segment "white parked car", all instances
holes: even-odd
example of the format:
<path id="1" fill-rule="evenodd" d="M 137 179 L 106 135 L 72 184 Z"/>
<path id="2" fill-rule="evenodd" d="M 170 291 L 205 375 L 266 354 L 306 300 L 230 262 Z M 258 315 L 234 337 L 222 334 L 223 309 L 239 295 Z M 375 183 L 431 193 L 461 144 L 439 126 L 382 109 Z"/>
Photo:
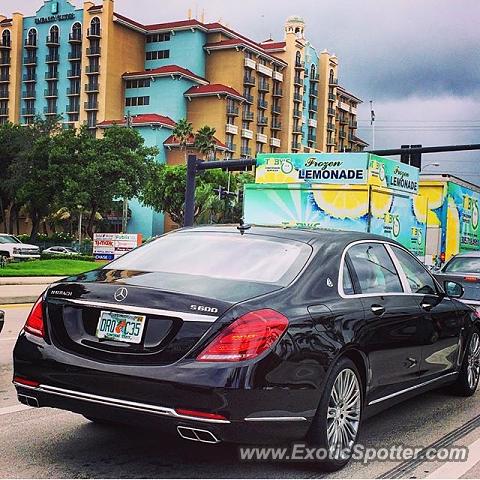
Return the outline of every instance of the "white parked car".
<path id="1" fill-rule="evenodd" d="M 40 258 L 40 250 L 38 246 L 23 243 L 17 238 L 13 235 L 0 233 L 0 256 L 8 259 L 19 260 L 36 259 Z"/>
<path id="2" fill-rule="evenodd" d="M 58 246 L 54 246 L 43 250 L 41 254 L 60 255 L 64 255 L 75 256 L 80 255 L 80 253 L 74 249 L 70 247 Z"/>

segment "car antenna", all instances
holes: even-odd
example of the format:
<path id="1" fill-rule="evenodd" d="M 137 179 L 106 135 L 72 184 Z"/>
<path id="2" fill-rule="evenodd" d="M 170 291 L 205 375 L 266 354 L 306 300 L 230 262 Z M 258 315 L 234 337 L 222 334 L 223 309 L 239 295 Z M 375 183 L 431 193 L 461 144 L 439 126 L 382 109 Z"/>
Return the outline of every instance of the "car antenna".
<path id="1" fill-rule="evenodd" d="M 243 218 L 241 218 L 239 222 L 239 226 L 237 226 L 237 228 L 240 232 L 242 236 L 245 232 L 251 228 L 251 225 L 245 224 Z"/>

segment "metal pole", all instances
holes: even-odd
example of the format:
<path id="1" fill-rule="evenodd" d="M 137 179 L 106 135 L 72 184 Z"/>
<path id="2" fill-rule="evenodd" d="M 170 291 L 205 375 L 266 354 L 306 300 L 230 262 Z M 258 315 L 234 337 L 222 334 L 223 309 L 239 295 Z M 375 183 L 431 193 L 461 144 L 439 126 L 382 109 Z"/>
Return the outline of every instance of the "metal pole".
<path id="1" fill-rule="evenodd" d="M 192 154 L 193 155 L 188 155 L 187 164 L 187 171 L 186 186 L 185 201 L 184 224 L 185 227 L 193 226 L 194 222 L 195 202 L 196 175 L 197 171 L 197 162 L 198 164 L 197 156 Z"/>
<path id="2" fill-rule="evenodd" d="M 125 196 L 123 199 L 122 216 L 122 233 L 127 233 L 128 219 L 128 200 Z M 126 123 L 126 127 L 129 129 L 133 128 L 133 118 L 129 109 L 126 116 L 125 117 Z"/>
<path id="3" fill-rule="evenodd" d="M 79 251 L 81 254 L 82 238 L 82 227 L 83 211 L 84 210 L 80 209 L 79 219 L 78 236 L 79 247 Z"/>

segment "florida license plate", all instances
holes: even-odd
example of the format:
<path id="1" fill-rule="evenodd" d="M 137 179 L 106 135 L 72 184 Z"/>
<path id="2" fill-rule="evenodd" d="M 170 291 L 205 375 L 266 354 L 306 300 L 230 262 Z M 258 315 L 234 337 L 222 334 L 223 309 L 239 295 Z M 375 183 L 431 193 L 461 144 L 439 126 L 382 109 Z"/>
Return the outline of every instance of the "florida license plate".
<path id="1" fill-rule="evenodd" d="M 141 343 L 143 331 L 145 326 L 145 321 L 146 317 L 140 315 L 120 313 L 107 311 L 102 311 L 98 323 L 96 333 L 97 338 L 111 340 L 128 343 L 137 344 Z"/>

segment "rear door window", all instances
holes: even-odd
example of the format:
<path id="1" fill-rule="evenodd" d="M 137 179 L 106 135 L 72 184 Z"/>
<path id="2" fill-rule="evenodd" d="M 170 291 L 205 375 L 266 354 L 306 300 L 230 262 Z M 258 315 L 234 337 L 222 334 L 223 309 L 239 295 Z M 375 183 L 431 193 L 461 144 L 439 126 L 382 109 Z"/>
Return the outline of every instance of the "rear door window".
<path id="1" fill-rule="evenodd" d="M 349 247 L 348 254 L 356 273 L 362 294 L 402 293 L 403 289 L 400 278 L 391 258 L 383 244 L 365 242 Z"/>

